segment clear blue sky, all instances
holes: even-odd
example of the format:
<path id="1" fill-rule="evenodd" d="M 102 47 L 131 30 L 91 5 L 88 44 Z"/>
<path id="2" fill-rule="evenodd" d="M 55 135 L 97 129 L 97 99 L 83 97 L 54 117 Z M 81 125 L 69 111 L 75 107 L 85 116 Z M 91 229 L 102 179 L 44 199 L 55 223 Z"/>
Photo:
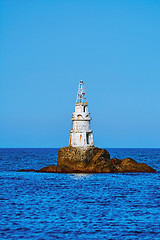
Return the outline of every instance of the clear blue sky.
<path id="1" fill-rule="evenodd" d="M 71 128 L 71 117 L 74 107 L 79 81 L 83 80 L 86 86 L 87 98 L 92 118 L 92 128 L 94 132 L 95 145 L 99 147 L 160 147 L 160 1 L 152 0 L 130 0 L 126 1 L 104 0 L 82 0 L 76 1 L 62 0 L 0 0 L 1 24 L 0 33 L 1 53 L 0 96 L 0 147 L 60 147 L 67 146 L 69 142 L 69 132 Z"/>

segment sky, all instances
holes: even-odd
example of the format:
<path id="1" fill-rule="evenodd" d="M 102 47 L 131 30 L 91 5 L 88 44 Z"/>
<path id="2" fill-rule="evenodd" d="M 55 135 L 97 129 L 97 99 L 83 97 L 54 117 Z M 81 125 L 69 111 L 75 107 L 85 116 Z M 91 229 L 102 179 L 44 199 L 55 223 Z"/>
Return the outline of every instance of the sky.
<path id="1" fill-rule="evenodd" d="M 0 0 L 0 99 L 0 148 L 25 148 L 29 147 L 38 148 L 42 147 L 47 148 L 68 146 L 71 127 L 71 117 L 74 110 L 79 81 L 83 80 L 85 84 L 87 100 L 92 119 L 91 126 L 93 130 L 95 146 L 109 148 L 160 148 L 160 1 L 152 0 L 120 0 L 79 0 L 75 1 L 65 0 Z"/>

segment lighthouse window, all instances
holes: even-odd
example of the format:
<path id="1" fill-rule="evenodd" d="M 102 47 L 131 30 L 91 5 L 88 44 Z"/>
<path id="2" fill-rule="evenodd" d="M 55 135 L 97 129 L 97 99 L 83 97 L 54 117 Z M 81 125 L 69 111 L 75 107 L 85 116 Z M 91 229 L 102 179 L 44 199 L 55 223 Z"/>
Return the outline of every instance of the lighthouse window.
<path id="1" fill-rule="evenodd" d="M 81 114 L 78 114 L 77 117 L 78 119 L 81 118 L 79 119 L 83 118 Z"/>
<path id="2" fill-rule="evenodd" d="M 84 106 L 84 111 L 85 113 L 86 106 Z"/>
<path id="3" fill-rule="evenodd" d="M 89 144 L 89 134 L 87 132 L 86 136 L 87 144 Z"/>

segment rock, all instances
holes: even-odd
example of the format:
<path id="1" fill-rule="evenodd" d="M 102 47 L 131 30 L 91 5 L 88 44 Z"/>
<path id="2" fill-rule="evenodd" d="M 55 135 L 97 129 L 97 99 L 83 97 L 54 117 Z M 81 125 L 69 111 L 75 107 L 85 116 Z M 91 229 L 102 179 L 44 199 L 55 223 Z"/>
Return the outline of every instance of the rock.
<path id="1" fill-rule="evenodd" d="M 69 172 L 90 173 L 94 173 L 109 172 L 113 172 L 113 165 L 111 160 L 110 159 L 110 155 L 107 150 L 103 149 L 100 149 L 96 147 L 90 147 L 86 149 L 82 148 L 72 147 L 66 147 L 59 149 L 58 153 L 57 166 L 58 167 L 60 167 L 62 172 Z"/>
<path id="2" fill-rule="evenodd" d="M 35 172 L 37 170 L 31 169 L 22 169 L 18 170 L 18 172 Z"/>
<path id="3" fill-rule="evenodd" d="M 121 160 L 116 158 L 110 159 L 110 155 L 106 149 L 102 149 L 95 147 L 90 147 L 86 149 L 78 147 L 64 147 L 59 149 L 58 154 L 57 165 L 53 165 L 42 168 L 39 170 L 30 169 L 28 170 L 21 169 L 20 172 L 27 171 L 41 172 L 50 173 L 117 173 L 140 172 L 147 172 L 154 173 L 157 171 L 146 164 L 144 163 L 137 163 L 134 159 L 130 158 L 125 158 Z"/>
<path id="4" fill-rule="evenodd" d="M 49 165 L 51 166 L 47 166 L 43 168 L 40 168 L 42 169 L 35 171 L 37 172 L 41 172 L 52 173 L 56 173 L 57 171 L 57 166 L 55 165 Z"/>
<path id="5" fill-rule="evenodd" d="M 117 159 L 112 159 L 115 169 L 116 167 L 116 172 L 149 172 L 153 173 L 157 171 L 146 164 L 144 163 L 137 163 L 134 159 L 130 158 L 125 158 L 121 160 Z"/>

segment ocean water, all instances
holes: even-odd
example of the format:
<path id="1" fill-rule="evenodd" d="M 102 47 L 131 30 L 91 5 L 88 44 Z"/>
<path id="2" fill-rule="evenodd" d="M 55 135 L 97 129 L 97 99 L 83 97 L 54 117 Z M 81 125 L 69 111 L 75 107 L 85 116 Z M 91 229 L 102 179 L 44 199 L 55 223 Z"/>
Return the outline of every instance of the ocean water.
<path id="1" fill-rule="evenodd" d="M 25 168 L 30 168 L 39 169 L 42 167 L 56 163 L 58 149 L 0 149 L 0 239 L 32 239 L 30 240 L 43 239 L 47 240 L 56 239 L 124 239 L 151 239 L 153 240 L 160 239 L 160 149 L 107 149 L 110 153 L 112 157 L 124 158 L 125 157 L 131 157 L 140 162 L 144 162 L 158 170 L 156 173 L 96 174 L 59 174 L 45 173 L 23 172 L 17 172 L 18 169 Z"/>

